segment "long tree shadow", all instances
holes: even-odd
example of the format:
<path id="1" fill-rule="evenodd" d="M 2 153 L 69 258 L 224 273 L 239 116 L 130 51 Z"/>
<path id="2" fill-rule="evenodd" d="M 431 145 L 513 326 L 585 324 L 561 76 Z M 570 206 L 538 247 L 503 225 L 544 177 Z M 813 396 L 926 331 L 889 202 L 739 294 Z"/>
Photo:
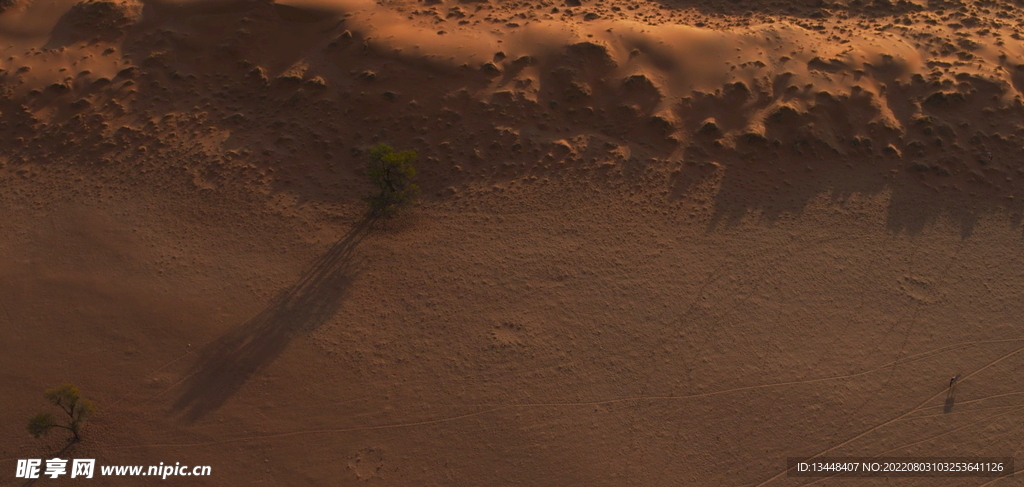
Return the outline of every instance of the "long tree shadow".
<path id="1" fill-rule="evenodd" d="M 200 352 L 201 358 L 196 370 L 185 383 L 185 390 L 173 405 L 172 412 L 184 411 L 184 418 L 189 421 L 195 421 L 224 404 L 255 373 L 270 364 L 294 338 L 312 332 L 334 316 L 340 307 L 343 297 L 357 273 L 352 266 L 352 253 L 372 226 L 373 219 L 368 217 L 360 221 L 345 237 L 335 244 L 306 270 L 295 284 L 279 293 L 265 309 L 242 325 L 222 336 L 208 345 Z"/>

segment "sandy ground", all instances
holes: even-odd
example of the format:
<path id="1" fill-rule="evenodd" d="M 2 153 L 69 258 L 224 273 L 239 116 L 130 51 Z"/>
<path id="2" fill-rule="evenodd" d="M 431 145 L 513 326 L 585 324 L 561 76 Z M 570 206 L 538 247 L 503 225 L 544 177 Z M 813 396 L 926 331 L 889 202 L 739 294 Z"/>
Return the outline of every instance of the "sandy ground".
<path id="1" fill-rule="evenodd" d="M 989 479 L 806 479 L 786 475 L 787 456 L 1011 456 L 1024 468 L 1022 289 L 1024 78 L 1021 5 L 1010 2 L 548 2 L 361 1 L 35 2 L 0 2 L 0 396 L 0 486 L 35 484 L 13 476 L 17 458 L 96 458 L 99 465 L 211 465 L 211 478 L 140 479 L 100 477 L 89 484 L 475 486 L 538 485 L 988 485 Z M 365 218 L 366 148 L 380 142 L 419 151 L 420 204 L 387 221 Z M 42 391 L 72 381 L 99 407 L 79 442 L 66 448 L 63 434 L 34 440 L 23 428 L 29 416 L 48 409 Z M 949 378 L 961 374 L 953 401 L 947 398 Z M 1018 485 L 1020 475 L 990 485 Z"/>

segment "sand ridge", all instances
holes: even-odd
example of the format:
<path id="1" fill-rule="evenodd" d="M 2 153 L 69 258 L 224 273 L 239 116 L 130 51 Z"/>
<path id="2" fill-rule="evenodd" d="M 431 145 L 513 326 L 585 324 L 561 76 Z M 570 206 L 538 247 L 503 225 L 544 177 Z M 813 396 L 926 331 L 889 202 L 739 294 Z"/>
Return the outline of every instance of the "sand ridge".
<path id="1" fill-rule="evenodd" d="M 893 191 L 942 194 L 929 219 L 949 214 L 970 228 L 969 215 L 995 211 L 1020 212 L 1017 177 L 1010 154 L 1018 148 L 1022 51 L 1006 6 L 901 6 L 905 13 L 827 6 L 805 18 L 795 14 L 777 18 L 744 16 L 741 25 L 727 26 L 699 7 L 626 6 L 633 16 L 594 3 L 601 18 L 577 22 L 555 15 L 539 4 L 296 3 L 287 5 L 256 2 L 123 3 L 91 2 L 70 9 L 34 47 L 13 46 L 5 50 L 3 120 L 12 135 L 5 142 L 5 165 L 25 174 L 50 155 L 34 149 L 31 140 L 80 133 L 75 145 L 102 161 L 137 159 L 139 146 L 197 152 L 192 172 L 197 186 L 216 187 L 216 179 L 241 176 L 262 186 L 298 184 L 291 178 L 271 171 L 322 172 L 325 165 L 350 168 L 359 161 L 359 147 L 381 138 L 417 149 L 439 169 L 429 186 L 431 194 L 471 190 L 470 182 L 494 177 L 527 181 L 556 169 L 644 174 L 665 186 L 669 199 L 707 181 L 718 195 L 717 218 L 733 218 L 724 200 L 731 195 L 743 199 L 741 211 L 784 212 L 799 208 L 815 194 Z M 775 187 L 792 187 L 793 202 L 781 210 L 768 204 Z M 299 135 L 288 129 L 304 121 L 324 120 L 318 130 Z M 130 150 L 113 147 L 117 140 L 135 139 Z M 174 124 L 189 124 L 192 134 L 173 131 Z M 529 21 L 499 23 L 498 14 Z M 351 172 L 331 184 L 350 184 Z M 830 161 L 816 165 L 803 162 L 809 157 Z M 30 15 L 28 8 L 4 16 Z"/>

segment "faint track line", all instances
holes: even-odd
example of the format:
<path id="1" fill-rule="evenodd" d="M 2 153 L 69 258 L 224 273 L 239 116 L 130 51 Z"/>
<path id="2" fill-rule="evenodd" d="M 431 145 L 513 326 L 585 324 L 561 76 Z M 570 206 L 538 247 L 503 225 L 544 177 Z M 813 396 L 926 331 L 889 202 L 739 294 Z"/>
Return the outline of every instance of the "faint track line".
<path id="1" fill-rule="evenodd" d="M 415 422 L 352 428 L 346 428 L 298 431 L 238 438 L 206 443 L 180 444 L 138 445 L 112 448 L 112 449 L 124 449 L 146 447 L 164 447 L 203 446 L 242 441 L 334 432 L 338 433 L 389 429 L 445 423 L 509 409 L 559 407 L 590 407 L 637 401 L 680 401 L 754 390 L 840 380 L 863 376 L 886 369 L 892 364 L 883 364 L 876 367 L 851 374 L 800 380 L 745 386 L 702 393 L 685 395 L 633 396 L 597 401 L 573 402 L 555 402 L 508 404 L 498 404 L 488 403 L 464 405 L 460 407 L 490 407 L 489 409 L 466 414 Z M 907 360 L 918 360 L 927 358 L 953 349 L 990 343 L 1000 343 L 1024 341 L 1024 337 L 1013 339 L 989 340 L 962 343 L 928 351 L 907 357 Z M 845 445 L 885 425 L 896 421 L 918 410 L 923 405 L 944 393 L 944 391 L 932 396 L 911 410 L 893 419 L 880 424 L 842 443 L 815 455 L 817 456 Z M 961 379 L 963 381 L 1000 362 L 1023 351 L 1023 346 L 984 365 Z M 16 460 L 17 457 L 0 459 L 0 461 Z M 539 368 L 538 370 L 554 368 L 560 365 Z M 777 476 L 757 485 L 763 485 Z M 1016 394 L 1008 393 L 999 396 Z"/>
<path id="2" fill-rule="evenodd" d="M 943 395 L 947 392 L 943 390 L 927 398 L 909 410 L 896 417 L 878 424 L 842 442 L 827 449 L 810 456 L 809 458 L 816 458 L 853 442 L 887 425 L 897 421 L 919 409 L 922 406 Z M 1006 359 L 1023 351 L 1023 346 L 992 361 L 960 379 L 961 382 Z M 788 470 L 783 471 L 768 479 L 760 483 L 757 487 L 761 487 L 778 478 L 785 474 Z"/>
<path id="3" fill-rule="evenodd" d="M 1015 432 L 1019 431 L 1023 425 L 1019 423 L 1016 427 L 1012 428 L 1005 432 L 985 438 L 985 440 L 990 440 L 986 446 L 980 448 L 979 451 L 983 451 L 986 450 L 1000 438 Z"/>
<path id="4" fill-rule="evenodd" d="M 909 340 L 910 335 L 919 313 L 922 307 L 922 302 L 919 300 L 908 322 L 907 332 L 906 332 L 891 373 L 887 383 L 891 380 L 892 376 L 895 372 L 895 370 Z M 945 278 L 948 274 L 949 269 L 952 267 L 953 263 L 957 261 L 959 256 L 965 245 L 965 244 L 962 240 L 959 246 L 940 274 L 940 278 Z"/>
<path id="5" fill-rule="evenodd" d="M 882 339 L 878 341 L 878 344 L 872 352 L 879 351 L 883 343 L 886 343 L 886 339 L 895 329 L 898 323 L 903 322 L 907 322 L 907 329 L 902 343 L 895 359 L 892 363 L 892 368 L 889 375 L 881 384 L 875 393 L 869 396 L 856 408 L 850 414 L 850 419 L 843 425 L 848 424 L 852 421 L 852 417 L 877 396 L 877 392 L 885 388 L 891 381 L 899 364 L 912 330 L 922 306 L 921 301 L 916 301 L 913 306 L 913 310 L 909 314 L 909 316 L 896 321 L 886 332 Z M 962 241 L 954 256 L 939 275 L 945 276 L 952 264 L 963 248 L 964 244 Z M 912 253 L 909 259 L 913 260 L 919 252 L 921 246 L 919 242 L 914 248 Z M 908 274 L 912 274 L 913 264 L 912 261 L 908 267 Z"/>
<path id="6" fill-rule="evenodd" d="M 1024 469 L 1020 469 L 1015 471 L 1012 475 L 1002 477 L 998 477 L 990 481 L 980 485 L 977 487 L 985 487 L 993 484 L 1002 480 L 1008 480 L 1012 479 L 1016 477 L 1022 473 L 1024 473 Z"/>
<path id="7" fill-rule="evenodd" d="M 879 455 L 874 455 L 875 458 L 887 456 L 885 454 L 934 439 L 974 425 L 1006 415 L 1019 410 L 1024 410 L 1024 406 L 1014 406 L 1013 410 L 991 415 L 967 424 L 960 427 L 949 430 L 940 434 L 911 443 L 900 446 L 886 451 Z M 798 487 L 804 487 L 816 484 L 822 481 L 837 477 L 831 474 L 830 476 L 818 478 L 810 482 L 802 484 Z"/>
<path id="8" fill-rule="evenodd" d="M 980 402 L 996 398 L 1024 394 L 1024 391 L 1020 391 L 1016 392 L 1006 393 L 982 397 L 966 401 L 957 401 L 956 404 L 961 407 L 964 405 Z M 941 409 L 945 407 L 943 404 L 935 406 L 919 409 L 922 411 L 933 409 Z M 944 413 L 941 415 L 950 414 L 958 414 L 956 413 Z M 973 411 L 972 409 L 967 411 Z M 931 415 L 926 417 L 932 417 Z"/>
<path id="9" fill-rule="evenodd" d="M 338 433 L 392 429 L 445 423 L 505 410 L 515 409 L 559 407 L 590 407 L 639 401 L 679 401 L 745 391 L 842 379 L 865 375 L 887 368 L 891 364 L 885 364 L 881 366 L 854 374 L 813 379 L 748 386 L 696 394 L 676 396 L 634 396 L 598 401 L 574 402 L 556 402 L 509 404 L 479 404 L 465 405 L 461 407 L 490 407 L 487 409 L 471 413 L 429 420 L 364 427 L 308 430 L 244 437 L 205 443 L 140 445 L 111 448 L 114 449 L 198 446 L 206 446 L 243 441 L 278 438 L 311 434 Z M 944 393 L 940 391 L 906 413 L 878 425 L 829 449 L 814 455 L 816 457 L 849 443 L 871 432 L 905 417 L 923 405 Z M 964 380 L 1001 361 L 1024 350 L 1024 346 L 989 363 L 960 380 Z M 763 485 L 777 476 L 757 485 Z"/>
<path id="10" fill-rule="evenodd" d="M 1018 405 L 1009 405 L 1005 406 L 996 406 L 984 408 L 977 408 L 964 411 L 945 413 L 910 416 L 902 420 L 910 420 L 930 418 L 941 417 L 952 417 L 961 416 L 984 411 L 989 411 L 1011 409 L 1021 407 L 1023 407 Z M 934 408 L 924 408 L 919 410 L 925 410 Z"/>

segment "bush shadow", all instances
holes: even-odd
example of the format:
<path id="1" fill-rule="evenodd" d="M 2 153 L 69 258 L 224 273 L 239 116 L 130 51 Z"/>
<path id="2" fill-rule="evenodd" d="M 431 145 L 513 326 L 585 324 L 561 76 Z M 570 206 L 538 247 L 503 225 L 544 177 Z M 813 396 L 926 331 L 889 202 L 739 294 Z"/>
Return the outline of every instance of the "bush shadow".
<path id="1" fill-rule="evenodd" d="M 185 419 L 192 422 L 219 408 L 245 384 L 251 376 L 274 361 L 293 339 L 316 330 L 336 314 L 348 289 L 356 276 L 352 261 L 353 252 L 372 227 L 373 218 L 365 217 L 351 231 L 311 265 L 294 285 L 278 294 L 266 308 L 245 323 L 207 345 L 200 353 L 201 358 L 196 370 L 185 383 L 184 391 L 173 405 L 172 412 L 182 412 Z"/>

